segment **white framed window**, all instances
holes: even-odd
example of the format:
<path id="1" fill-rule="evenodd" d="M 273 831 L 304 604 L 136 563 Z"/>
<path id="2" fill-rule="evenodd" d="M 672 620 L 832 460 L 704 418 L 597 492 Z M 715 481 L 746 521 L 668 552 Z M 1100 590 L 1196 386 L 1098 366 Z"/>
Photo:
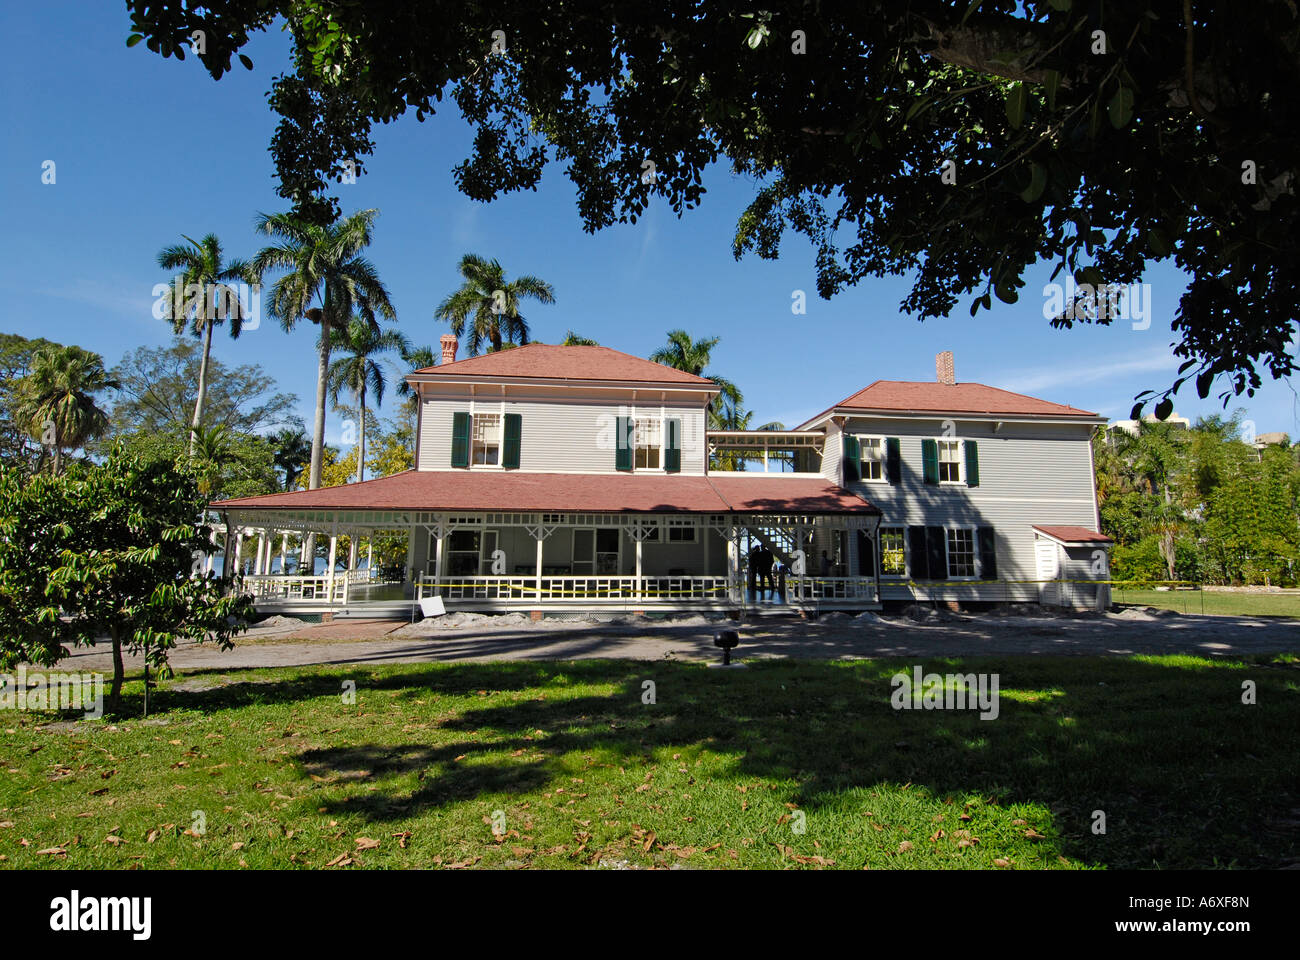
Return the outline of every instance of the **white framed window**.
<path id="1" fill-rule="evenodd" d="M 883 437 L 864 437 L 859 437 L 861 464 L 861 480 L 866 481 L 883 481 L 885 477 L 885 441 Z"/>
<path id="2" fill-rule="evenodd" d="M 947 570 L 949 579 L 975 578 L 976 574 L 975 533 L 974 528 L 950 528 L 946 531 L 947 553 Z"/>
<path id="3" fill-rule="evenodd" d="M 689 521 L 669 520 L 660 521 L 650 534 L 644 539 L 648 542 L 691 543 L 697 542 L 697 527 Z"/>
<path id="4" fill-rule="evenodd" d="M 636 469 L 660 469 L 662 464 L 662 420 L 658 418 L 636 418 L 634 430 L 635 465 Z"/>
<path id="5" fill-rule="evenodd" d="M 882 577 L 904 577 L 906 573 L 905 548 L 906 540 L 906 531 L 904 527 L 886 527 L 882 526 L 879 533 L 881 565 L 880 573 Z"/>
<path id="6" fill-rule="evenodd" d="M 938 440 L 937 444 L 938 460 L 938 478 L 940 483 L 963 483 L 962 468 L 962 441 L 956 440 Z"/>
<path id="7" fill-rule="evenodd" d="M 500 465 L 501 434 L 501 414 L 475 414 L 473 418 L 471 465 Z"/>

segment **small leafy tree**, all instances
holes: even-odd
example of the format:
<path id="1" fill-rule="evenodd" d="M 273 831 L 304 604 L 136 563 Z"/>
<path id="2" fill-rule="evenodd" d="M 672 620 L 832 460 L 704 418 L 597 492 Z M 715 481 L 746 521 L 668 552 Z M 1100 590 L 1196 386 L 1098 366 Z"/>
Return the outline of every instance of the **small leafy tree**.
<path id="1" fill-rule="evenodd" d="M 102 466 L 74 466 L 67 475 L 38 477 L 28 482 L 11 469 L 0 469 L 0 668 L 26 662 L 49 666 L 68 655 L 67 645 L 88 645 L 104 635 L 111 639 L 114 671 L 109 693 L 109 710 L 117 710 L 124 676 L 123 652 L 144 655 L 148 663 L 163 670 L 178 639 L 214 640 L 225 650 L 253 612 L 250 597 L 226 595 L 218 578 L 202 574 L 196 558 L 210 547 L 211 528 L 203 521 L 207 504 L 196 476 L 183 461 L 134 456 L 115 444 Z"/>

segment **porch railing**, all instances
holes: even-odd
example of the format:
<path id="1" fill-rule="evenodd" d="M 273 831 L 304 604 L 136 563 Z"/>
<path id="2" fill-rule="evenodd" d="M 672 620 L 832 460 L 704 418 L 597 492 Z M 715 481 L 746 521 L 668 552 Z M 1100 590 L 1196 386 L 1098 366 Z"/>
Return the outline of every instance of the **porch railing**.
<path id="1" fill-rule="evenodd" d="M 339 574 L 334 577 L 319 576 L 248 575 L 241 579 L 243 590 L 257 599 L 274 600 L 316 601 L 323 604 L 346 603 L 348 596 L 348 578 Z"/>
<path id="2" fill-rule="evenodd" d="M 417 599 L 440 594 L 445 600 L 509 600 L 555 602 L 578 600 L 594 602 L 615 602 L 722 601 L 727 599 L 729 588 L 727 576 L 677 576 L 549 575 L 541 577 L 540 594 L 537 576 L 450 576 L 439 583 L 423 574 L 417 584 Z"/>
<path id="3" fill-rule="evenodd" d="M 819 577 L 806 576 L 787 578 L 786 585 L 788 602 L 807 602 L 823 600 L 865 600 L 874 602 L 876 598 L 875 582 L 873 578 L 861 577 Z"/>

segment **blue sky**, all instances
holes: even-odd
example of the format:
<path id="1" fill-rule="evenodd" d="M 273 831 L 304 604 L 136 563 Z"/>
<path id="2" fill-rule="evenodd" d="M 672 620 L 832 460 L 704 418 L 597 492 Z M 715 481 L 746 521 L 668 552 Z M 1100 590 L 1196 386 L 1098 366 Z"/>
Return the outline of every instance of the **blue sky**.
<path id="1" fill-rule="evenodd" d="M 758 423 L 775 419 L 793 425 L 877 379 L 934 379 L 934 353 L 954 350 L 958 379 L 981 382 L 1124 418 L 1137 392 L 1170 384 L 1177 368 L 1169 326 L 1185 281 L 1163 265 L 1149 271 L 1153 311 L 1149 329 L 1135 331 L 1129 322 L 1057 332 L 1043 318 L 1040 291 L 1051 270 L 1032 273 L 1019 303 L 970 318 L 964 301 L 948 319 L 920 322 L 898 311 L 908 278 L 869 280 L 828 302 L 816 297 L 812 252 L 805 239 L 788 236 L 779 261 L 733 260 L 730 244 L 737 216 L 753 193 L 753 184 L 718 167 L 707 179 L 704 205 L 679 220 L 661 203 L 638 223 L 588 235 L 581 230 L 571 186 L 557 166 L 536 191 L 477 205 L 456 192 L 450 171 L 467 154 L 468 130 L 453 109 L 421 124 L 411 116 L 377 130 L 368 175 L 338 189 L 346 211 L 376 206 L 381 212 L 370 254 L 392 292 L 401 328 L 413 342 L 433 344 L 447 328 L 433 319 L 434 306 L 457 284 L 456 262 L 465 251 L 500 259 L 510 275 L 533 273 L 554 284 L 558 303 L 526 311 L 537 339 L 556 343 L 569 329 L 642 357 L 661 345 L 672 327 L 723 338 L 714 355 L 716 370 L 739 384 Z M 288 42 L 278 30 L 256 36 L 247 51 L 256 65 L 213 82 L 193 57 L 179 63 L 124 44 L 129 22 L 122 2 L 6 5 L 0 14 L 7 55 L 0 63 L 5 136 L 0 152 L 0 215 L 7 227 L 0 239 L 0 281 L 6 312 L 0 330 L 82 345 L 102 353 L 110 366 L 139 345 L 167 343 L 170 329 L 152 316 L 153 286 L 169 277 L 155 265 L 158 250 L 186 235 L 218 234 L 230 256 L 250 256 L 259 244 L 251 226 L 256 212 L 281 210 L 267 147 L 275 123 L 264 97 L 273 76 L 287 65 Z M 287 334 L 267 320 L 235 342 L 219 333 L 213 350 L 227 364 L 258 362 L 300 400 L 300 414 L 309 422 L 315 372 L 311 324 Z M 1300 436 L 1300 406 L 1290 383 L 1269 381 L 1254 397 L 1235 400 L 1260 431 L 1281 430 Z M 1177 396 L 1176 411 L 1189 417 L 1221 411 L 1218 399 L 1199 400 L 1189 385 Z M 791 314 L 792 293 L 807 292 L 807 314 Z M 56 184 L 41 183 L 42 162 L 56 162 Z M 337 442 L 340 417 L 331 414 L 327 438 Z"/>

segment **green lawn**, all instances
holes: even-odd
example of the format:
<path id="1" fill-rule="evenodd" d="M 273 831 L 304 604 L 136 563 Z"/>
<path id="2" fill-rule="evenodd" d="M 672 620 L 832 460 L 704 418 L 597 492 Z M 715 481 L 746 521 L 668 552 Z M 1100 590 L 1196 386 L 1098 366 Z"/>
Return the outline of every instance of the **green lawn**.
<path id="1" fill-rule="evenodd" d="M 891 709 L 889 677 L 913 662 L 765 662 L 740 672 L 677 663 L 606 661 L 311 668 L 192 675 L 153 691 L 150 720 L 80 721 L 41 731 L 49 716 L 0 713 L 0 867 L 576 867 L 607 865 L 791 868 L 1030 868 L 1275 866 L 1300 859 L 1300 764 L 1294 742 L 1300 723 L 1300 670 L 1292 656 L 1263 664 L 1177 657 L 1049 657 L 927 662 L 935 672 L 998 672 L 1002 692 L 1000 718 L 982 722 L 975 713 Z M 1241 705 L 1241 683 L 1258 683 L 1258 706 Z M 1091 833 L 1095 809 L 1106 814 L 1106 834 Z M 139 714 L 139 682 L 134 682 L 126 708 Z M 348 680 L 356 682 L 355 705 L 339 697 Z M 642 703 L 646 680 L 655 682 L 657 703 Z"/>
<path id="2" fill-rule="evenodd" d="M 1255 594 L 1186 590 L 1157 591 L 1153 589 L 1143 590 L 1113 588 L 1112 597 L 1115 603 L 1127 605 L 1142 605 L 1173 610 L 1183 613 L 1234 616 L 1300 617 L 1300 594 Z"/>

